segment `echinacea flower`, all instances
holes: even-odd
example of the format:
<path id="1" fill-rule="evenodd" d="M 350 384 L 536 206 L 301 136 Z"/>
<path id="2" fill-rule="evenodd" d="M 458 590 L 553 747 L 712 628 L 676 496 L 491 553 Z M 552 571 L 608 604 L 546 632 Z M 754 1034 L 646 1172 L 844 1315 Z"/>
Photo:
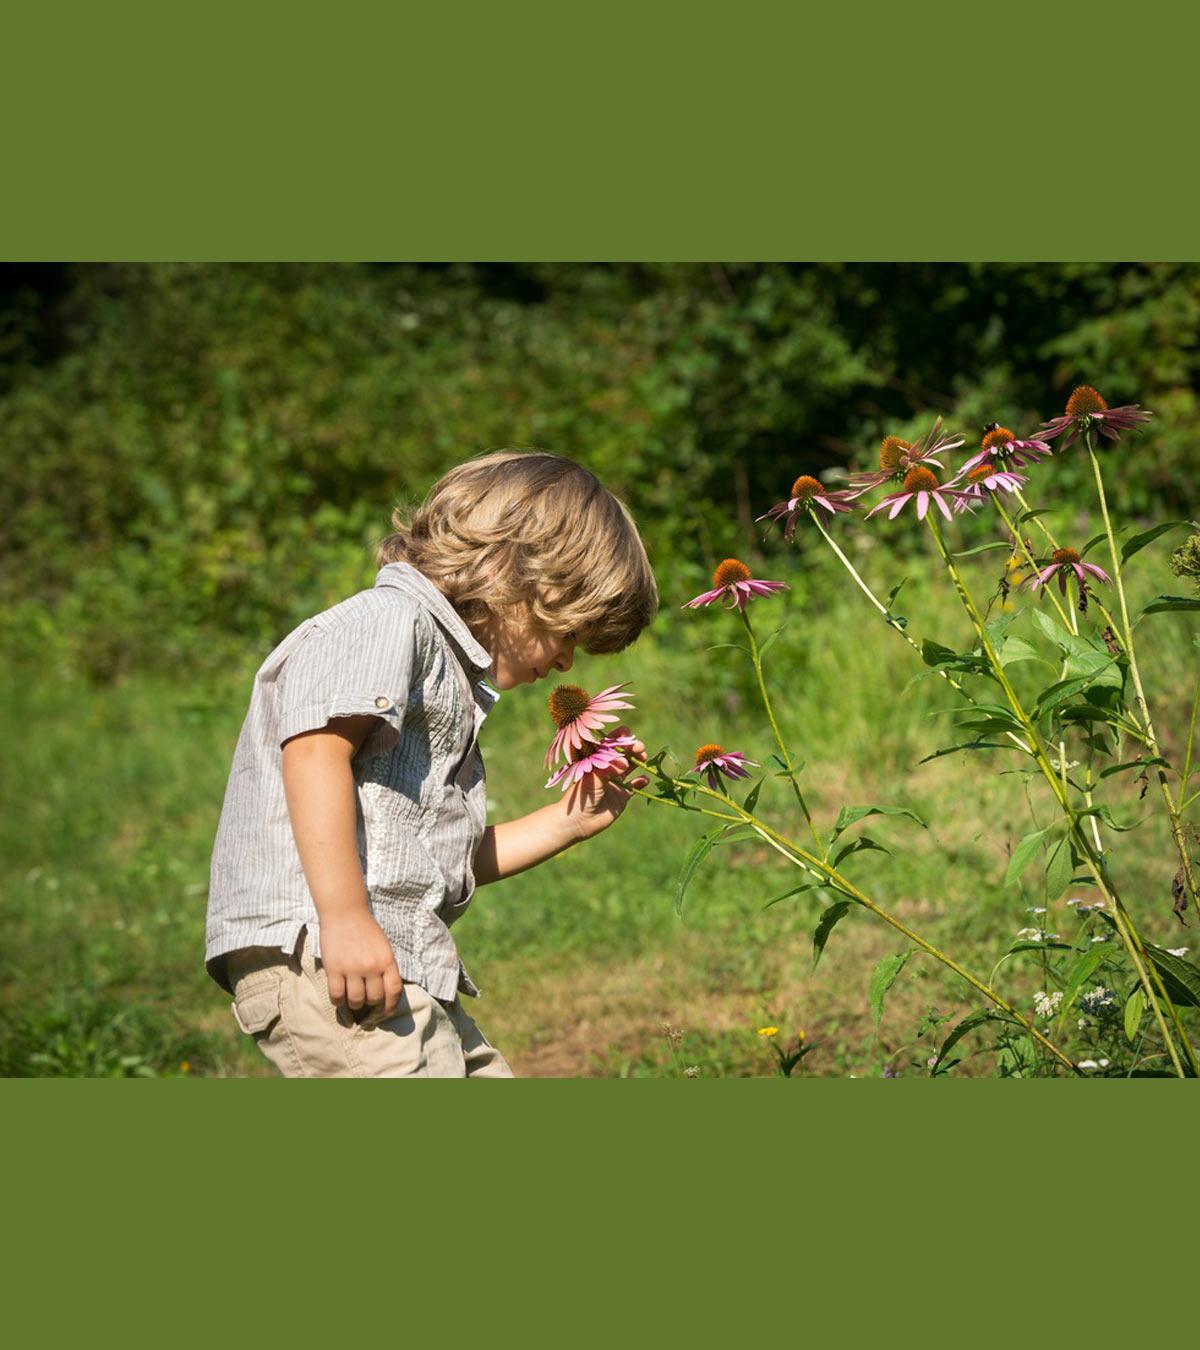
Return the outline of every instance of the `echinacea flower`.
<path id="1" fill-rule="evenodd" d="M 549 696 L 548 706 L 558 730 L 544 761 L 548 768 L 560 756 L 568 761 L 587 742 L 596 745 L 604 739 L 603 727 L 620 720 L 615 714 L 618 710 L 631 709 L 633 705 L 619 697 L 620 691 L 626 688 L 629 681 L 610 687 L 591 697 L 580 687 L 567 684 L 556 686 Z"/>
<path id="2" fill-rule="evenodd" d="M 960 512 L 974 509 L 984 501 L 985 495 L 1000 491 L 1011 493 L 1018 490 L 1027 481 L 1027 477 L 997 467 L 995 463 L 985 459 L 971 468 L 965 468 L 953 482 L 957 484 L 965 479 L 967 485 L 959 489 L 959 495 L 954 504 L 955 511 Z"/>
<path id="3" fill-rule="evenodd" d="M 913 444 L 894 436 L 885 437 L 879 449 L 879 471 L 851 475 L 848 493 L 853 499 L 889 481 L 904 479 L 911 469 L 916 466 L 943 468 L 941 457 L 963 445 L 963 437 L 949 437 L 942 434 L 942 420 L 939 416 L 929 432 Z"/>
<path id="4" fill-rule="evenodd" d="M 1068 572 L 1074 571 L 1082 593 L 1086 588 L 1087 574 L 1105 583 L 1111 582 L 1109 576 L 1098 566 L 1083 562 L 1078 551 L 1072 548 L 1065 547 L 1057 549 L 1051 554 L 1051 563 L 1026 578 L 1031 590 L 1035 590 L 1057 574 L 1061 593 L 1065 595 Z"/>
<path id="5" fill-rule="evenodd" d="M 720 777 L 722 773 L 731 779 L 744 779 L 751 776 L 745 766 L 758 767 L 757 762 L 749 760 L 742 752 L 732 751 L 725 751 L 718 744 L 708 743 L 698 749 L 693 772 L 706 774 L 710 788 L 715 791 L 720 789 Z"/>
<path id="6" fill-rule="evenodd" d="M 1011 431 L 997 423 L 991 423 L 985 431 L 979 452 L 964 463 L 960 472 L 965 473 L 986 461 L 997 462 L 1006 470 L 1020 467 L 1034 462 L 1041 457 L 1052 456 L 1053 451 L 1046 441 L 1039 439 L 1017 439 Z"/>
<path id="7" fill-rule="evenodd" d="M 823 512 L 830 520 L 836 513 L 853 511 L 852 494 L 845 490 L 829 490 L 816 478 L 809 475 L 800 475 L 793 483 L 789 500 L 776 504 L 756 520 L 783 518 L 785 540 L 791 541 L 798 520 L 803 513 L 808 512 L 818 515 Z"/>
<path id="8" fill-rule="evenodd" d="M 561 783 L 563 792 L 590 774 L 616 767 L 621 773 L 629 768 L 629 763 L 622 751 L 636 743 L 633 735 L 609 735 L 596 744 L 586 743 L 574 752 L 568 762 L 560 766 L 545 784 L 546 789 Z"/>
<path id="9" fill-rule="evenodd" d="M 956 502 L 961 495 L 960 491 L 949 485 L 943 485 L 929 468 L 918 465 L 908 470 L 903 481 L 903 491 L 886 496 L 867 514 L 868 518 L 890 506 L 888 519 L 894 519 L 908 501 L 915 498 L 918 519 L 924 519 L 932 500 L 948 521 L 952 519 L 950 502 Z"/>
<path id="10" fill-rule="evenodd" d="M 1116 442 L 1121 431 L 1130 430 L 1149 420 L 1152 414 L 1136 405 L 1126 405 L 1111 409 L 1102 396 L 1092 387 L 1084 385 L 1076 388 L 1068 399 L 1064 415 L 1043 424 L 1041 431 L 1045 440 L 1050 440 L 1066 433 L 1062 448 L 1069 446 L 1079 434 L 1094 428 L 1107 438 Z"/>
<path id="11" fill-rule="evenodd" d="M 719 600 L 723 600 L 727 608 L 736 605 L 743 613 L 747 603 L 753 596 L 765 596 L 787 588 L 785 583 L 755 579 L 746 565 L 737 559 L 725 559 L 715 570 L 713 578 L 714 588 L 694 598 L 683 606 L 692 608 L 711 605 Z"/>

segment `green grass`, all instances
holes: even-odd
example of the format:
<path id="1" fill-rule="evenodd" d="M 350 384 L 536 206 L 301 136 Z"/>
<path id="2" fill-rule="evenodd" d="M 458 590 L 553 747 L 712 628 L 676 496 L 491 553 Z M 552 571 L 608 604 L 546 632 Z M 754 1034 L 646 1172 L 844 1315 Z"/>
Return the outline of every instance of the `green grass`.
<path id="1" fill-rule="evenodd" d="M 184 668 L 169 676 L 141 674 L 93 689 L 67 671 L 8 670 L 0 678 L 0 727 L 7 750 L 0 813 L 4 932 L 0 1002 L 0 1073 L 87 1075 L 248 1074 L 266 1071 L 201 965 L 209 852 L 257 654 L 247 653 L 247 669 L 199 686 Z M 928 1050 L 915 1025 L 926 1008 L 966 1011 L 965 991 L 932 962 L 911 960 L 876 1031 L 866 993 L 873 964 L 904 944 L 869 916 L 853 912 L 835 933 L 814 976 L 809 935 L 823 903 L 810 894 L 763 909 L 799 877 L 775 852 L 754 844 L 717 850 L 699 871 L 678 918 L 673 888 L 700 818 L 638 800 L 611 831 L 522 876 L 480 891 L 455 937 L 485 996 L 477 1011 L 482 1026 L 525 1073 L 643 1075 L 771 1073 L 773 1061 L 756 1026 L 804 1027 L 816 1047 L 805 1064 L 811 1074 L 878 1074 L 887 1062 L 911 1072 Z M 910 650 L 818 555 L 773 572 L 794 582 L 788 596 L 751 607 L 761 638 L 788 622 L 766 659 L 780 718 L 805 767 L 809 803 L 826 829 L 844 802 L 910 806 L 930 828 L 891 818 L 865 826 L 894 853 L 860 855 L 848 869 L 872 896 L 985 977 L 1040 896 L 1002 885 L 1008 848 L 1033 827 L 1023 785 L 1005 756 L 919 760 L 947 740 L 949 693 Z M 736 616 L 708 610 L 669 620 L 620 657 L 580 659 L 571 677 L 590 687 L 631 678 L 638 702 L 634 725 L 652 750 L 668 745 L 685 768 L 697 744 L 713 739 L 765 762 L 770 752 L 747 661 L 735 651 L 705 647 L 739 639 Z M 514 817 L 548 802 L 541 762 L 550 729 L 541 688 L 506 692 L 483 733 L 493 820 Z M 1183 943 L 1169 909 L 1173 860 L 1165 827 L 1157 816 L 1143 831 L 1112 837 L 1117 876 L 1147 938 Z M 1180 755 L 1195 665 L 1186 623 L 1166 614 L 1146 623 L 1142 658 L 1168 755 Z M 900 606 L 915 632 L 961 648 L 970 638 L 964 618 L 924 558 L 916 560 Z M 1105 796 L 1121 821 L 1159 809 L 1124 775 Z M 863 565 L 881 591 L 900 579 L 900 568 L 876 542 Z M 1001 985 L 1027 1001 L 1037 973 L 1027 957 L 1007 964 Z M 770 783 L 760 805 L 782 828 L 796 828 L 781 783 Z M 1048 925 L 1069 934 L 1072 914 L 1060 901 Z M 981 582 L 996 570 L 986 554 L 970 567 Z M 1040 825 L 1051 819 L 1042 793 L 1030 792 Z M 967 1058 L 964 1071 L 987 1071 L 990 1061 Z"/>

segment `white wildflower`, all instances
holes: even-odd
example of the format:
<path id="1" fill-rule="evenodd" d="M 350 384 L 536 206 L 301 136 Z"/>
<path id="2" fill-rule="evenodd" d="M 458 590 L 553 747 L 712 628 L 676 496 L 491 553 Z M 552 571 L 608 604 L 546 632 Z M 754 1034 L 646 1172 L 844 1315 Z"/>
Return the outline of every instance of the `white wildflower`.
<path id="1" fill-rule="evenodd" d="M 1034 995 L 1033 1001 L 1038 1017 L 1047 1019 L 1051 1018 L 1060 1010 L 1064 994 L 1060 991 L 1055 991 L 1049 994 L 1040 991 Z"/>
<path id="2" fill-rule="evenodd" d="M 1167 949 L 1168 953 L 1179 958 L 1185 956 L 1190 949 L 1186 946 Z"/>
<path id="3" fill-rule="evenodd" d="M 1106 1057 L 1099 1060 L 1091 1059 L 1082 1060 L 1077 1063 L 1077 1067 L 1082 1070 L 1089 1071 L 1094 1071 L 1109 1068 L 1110 1062 Z"/>

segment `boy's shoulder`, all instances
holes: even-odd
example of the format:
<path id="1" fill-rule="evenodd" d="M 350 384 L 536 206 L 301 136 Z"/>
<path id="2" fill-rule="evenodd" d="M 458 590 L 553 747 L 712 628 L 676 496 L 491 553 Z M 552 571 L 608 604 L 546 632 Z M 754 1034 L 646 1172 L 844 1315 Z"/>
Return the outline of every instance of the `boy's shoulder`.
<path id="1" fill-rule="evenodd" d="M 411 631 L 416 648 L 423 653 L 438 643 L 437 627 L 428 611 L 415 596 L 393 586 L 377 585 L 358 592 L 301 621 L 279 642 L 264 660 L 257 673 L 257 679 L 271 679 L 278 675 L 290 656 L 305 643 L 316 640 L 322 643 L 351 644 L 379 633 L 406 635 Z"/>

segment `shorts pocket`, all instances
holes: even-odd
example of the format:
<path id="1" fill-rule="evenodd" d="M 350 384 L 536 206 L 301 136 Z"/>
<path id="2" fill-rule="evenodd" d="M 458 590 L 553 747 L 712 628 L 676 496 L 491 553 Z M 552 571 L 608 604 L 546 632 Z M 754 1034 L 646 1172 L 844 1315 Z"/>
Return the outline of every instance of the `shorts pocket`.
<path id="1" fill-rule="evenodd" d="M 280 999 L 281 979 L 274 971 L 267 973 L 267 979 L 245 979 L 239 983 L 235 1000 L 231 1007 L 234 1018 L 242 1032 L 256 1037 L 265 1034 L 280 1017 Z"/>

